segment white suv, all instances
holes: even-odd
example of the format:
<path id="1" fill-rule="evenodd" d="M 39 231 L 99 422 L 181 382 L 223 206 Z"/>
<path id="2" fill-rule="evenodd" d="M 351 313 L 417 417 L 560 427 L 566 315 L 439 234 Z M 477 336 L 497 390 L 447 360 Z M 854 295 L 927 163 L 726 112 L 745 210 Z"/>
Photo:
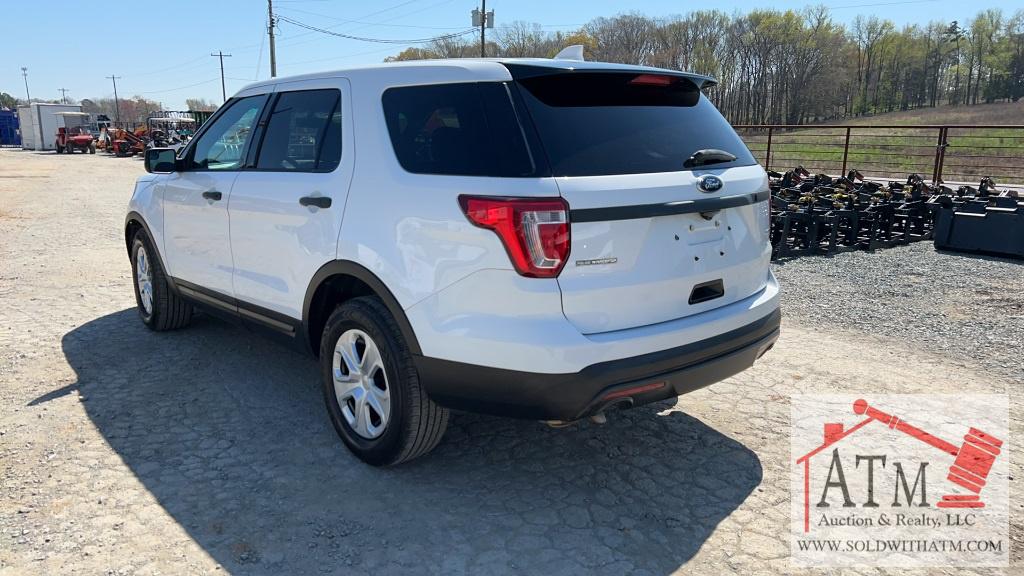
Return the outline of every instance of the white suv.
<path id="1" fill-rule="evenodd" d="M 672 70 L 556 59 L 464 60 L 397 63 L 271 80 L 250 85 L 231 98 L 181 151 L 150 149 L 130 203 L 124 235 L 133 267 L 139 314 L 156 331 L 185 327 L 196 307 L 278 336 L 319 356 L 327 409 L 338 434 L 358 457 L 374 465 L 394 464 L 422 455 L 439 443 L 452 408 L 566 424 L 589 416 L 600 422 L 605 411 L 674 397 L 743 371 L 772 346 L 779 334 L 778 286 L 769 268 L 769 193 L 766 173 L 701 90 L 715 83 L 709 78 Z"/>

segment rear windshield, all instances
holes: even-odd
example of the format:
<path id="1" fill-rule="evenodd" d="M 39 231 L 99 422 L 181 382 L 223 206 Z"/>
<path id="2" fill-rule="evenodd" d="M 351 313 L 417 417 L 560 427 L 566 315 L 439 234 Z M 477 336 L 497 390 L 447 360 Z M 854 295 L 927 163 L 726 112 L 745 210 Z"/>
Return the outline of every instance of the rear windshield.
<path id="1" fill-rule="evenodd" d="M 395 153 L 401 166 L 409 172 L 425 174 L 508 177 L 524 177 L 538 174 L 513 107 L 508 86 L 499 82 L 460 83 L 392 88 L 385 91 L 382 100 L 387 125 Z"/>
<path id="2" fill-rule="evenodd" d="M 691 80 L 680 76 L 609 72 L 569 72 L 520 78 L 521 93 L 549 161 L 552 174 L 556 176 L 582 176 L 683 171 L 685 161 L 699 149 L 721 149 L 737 158 L 732 161 L 705 166 L 710 169 L 756 163 L 746 146 L 728 123 Z"/>

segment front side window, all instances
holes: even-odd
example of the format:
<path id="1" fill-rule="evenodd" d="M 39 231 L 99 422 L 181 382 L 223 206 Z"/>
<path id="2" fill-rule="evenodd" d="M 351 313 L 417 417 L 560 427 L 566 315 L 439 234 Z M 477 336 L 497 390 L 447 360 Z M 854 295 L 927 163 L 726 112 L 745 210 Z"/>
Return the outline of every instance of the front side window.
<path id="1" fill-rule="evenodd" d="M 332 171 L 341 161 L 341 128 L 340 91 L 332 89 L 283 92 L 279 97 L 269 118 L 264 138 L 259 151 L 256 167 L 261 170 L 316 172 Z"/>
<path id="2" fill-rule="evenodd" d="M 234 102 L 197 140 L 192 157 L 191 168 L 195 170 L 236 170 L 241 168 L 250 138 L 267 98 L 266 94 L 242 98 Z"/>
<path id="3" fill-rule="evenodd" d="M 383 94 L 383 108 L 394 151 L 401 166 L 410 173 L 475 176 L 520 177 L 533 176 L 537 171 L 526 145 L 522 130 L 516 118 L 506 85 L 498 82 L 485 82 L 390 88 Z"/>

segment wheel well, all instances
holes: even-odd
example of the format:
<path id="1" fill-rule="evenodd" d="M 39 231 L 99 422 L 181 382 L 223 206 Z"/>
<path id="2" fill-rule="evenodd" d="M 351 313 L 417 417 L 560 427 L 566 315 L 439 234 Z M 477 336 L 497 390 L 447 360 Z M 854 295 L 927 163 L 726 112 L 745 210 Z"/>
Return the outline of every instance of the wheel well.
<path id="1" fill-rule="evenodd" d="M 139 222 L 133 219 L 128 221 L 125 228 L 125 242 L 127 251 L 131 254 L 131 243 L 137 231 L 143 228 Z"/>
<path id="2" fill-rule="evenodd" d="M 308 336 L 310 348 L 315 356 L 319 355 L 321 338 L 324 327 L 335 307 L 344 302 L 353 298 L 370 295 L 378 296 L 370 286 L 356 277 L 345 274 L 339 274 L 330 277 L 323 281 L 317 288 L 310 302 L 308 313 Z"/>

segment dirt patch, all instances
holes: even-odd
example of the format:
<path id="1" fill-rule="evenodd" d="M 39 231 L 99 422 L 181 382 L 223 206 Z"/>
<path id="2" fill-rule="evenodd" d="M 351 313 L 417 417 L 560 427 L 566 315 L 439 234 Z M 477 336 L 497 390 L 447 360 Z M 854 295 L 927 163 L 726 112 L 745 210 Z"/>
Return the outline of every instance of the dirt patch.
<path id="1" fill-rule="evenodd" d="M 1011 437 L 1021 437 L 1020 385 L 980 366 L 924 350 L 908 339 L 867 335 L 839 317 L 818 325 L 797 321 L 787 311 L 781 341 L 751 370 L 678 400 L 611 414 L 603 427 L 586 423 L 554 431 L 539 423 L 457 414 L 437 451 L 406 466 L 381 471 L 361 464 L 342 447 L 324 413 L 316 364 L 308 358 L 228 324 L 201 317 L 187 330 L 157 334 L 145 329 L 137 317 L 122 232 L 125 203 L 142 164 L 98 155 L 72 158 L 32 154 L 26 169 L 52 172 L 52 180 L 27 179 L 1 197 L 6 209 L 32 220 L 32 226 L 0 225 L 0 476 L 0 574 L 286 574 L 337 573 L 789 574 L 789 395 L 799 392 L 999 392 L 1011 395 Z M 1021 516 L 1011 518 L 1015 562 L 1022 543 Z M 933 569 L 926 574 L 993 574 L 999 571 Z M 0 167 L 28 157 L 0 149 Z M 1020 450 L 1012 450 L 1011 475 L 1021 479 Z M 40 193 L 61 203 L 63 210 L 38 203 Z M 806 292 L 806 287 L 790 284 L 783 289 Z"/>

